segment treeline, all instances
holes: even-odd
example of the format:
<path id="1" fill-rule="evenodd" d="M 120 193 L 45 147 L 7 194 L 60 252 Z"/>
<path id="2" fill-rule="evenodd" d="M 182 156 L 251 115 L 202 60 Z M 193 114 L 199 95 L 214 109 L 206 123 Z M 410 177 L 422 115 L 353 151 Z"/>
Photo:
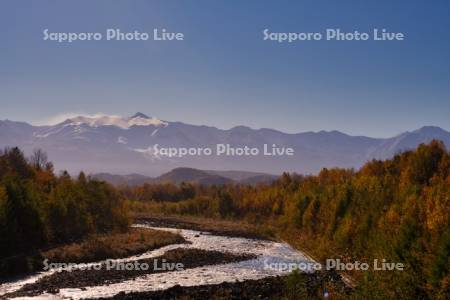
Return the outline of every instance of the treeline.
<path id="1" fill-rule="evenodd" d="M 121 187 L 121 192 L 124 197 L 128 199 L 132 199 L 138 201 L 146 201 L 150 200 L 175 202 L 194 198 L 198 194 L 209 191 L 206 187 L 195 185 L 188 183 L 183 183 L 176 185 L 171 183 L 151 184 L 147 183 L 141 186 L 134 187 L 124 186 Z"/>
<path id="2" fill-rule="evenodd" d="M 147 199 L 144 195 L 150 190 L 164 189 L 163 186 L 146 186 L 127 191 L 128 196 L 136 193 L 142 196 L 134 199 L 151 200 L 134 202 L 136 209 L 167 214 L 191 215 L 244 220 L 274 229 L 279 236 L 300 248 L 308 250 L 318 259 L 339 258 L 345 261 L 358 261 L 373 264 L 373 259 L 385 259 L 390 262 L 399 262 L 405 264 L 405 271 L 370 271 L 351 274 L 359 281 L 354 297 L 370 299 L 444 299 L 449 296 L 450 218 L 450 155 L 442 142 L 434 141 L 427 145 L 422 144 L 414 151 L 404 152 L 387 161 L 374 160 L 367 163 L 358 171 L 341 169 L 324 169 L 316 176 L 304 176 L 285 174 L 271 185 L 261 185 L 256 187 L 236 185 L 201 187 L 185 185 L 183 189 L 170 186 L 174 198 L 164 200 L 184 199 L 182 190 L 189 189 L 194 195 L 188 200 L 173 202 L 161 201 L 152 191 Z"/>
<path id="3" fill-rule="evenodd" d="M 107 232 L 114 230 L 124 230 L 128 227 L 129 221 L 124 202 L 114 188 L 105 183 L 92 180 L 81 173 L 77 179 L 72 179 L 66 171 L 59 176 L 55 176 L 52 163 L 48 162 L 46 154 L 39 150 L 34 151 L 33 155 L 28 160 L 18 148 L 13 148 L 0 151 L 0 271 L 7 272 L 7 268 L 20 268 L 14 265 L 23 262 L 15 258 L 32 254 L 41 249 L 59 244 L 76 241 L 90 234 Z"/>

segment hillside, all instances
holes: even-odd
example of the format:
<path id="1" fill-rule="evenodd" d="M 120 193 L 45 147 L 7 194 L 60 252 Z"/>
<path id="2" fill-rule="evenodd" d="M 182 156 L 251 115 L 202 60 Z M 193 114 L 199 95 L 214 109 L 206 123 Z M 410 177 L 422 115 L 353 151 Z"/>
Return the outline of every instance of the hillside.
<path id="1" fill-rule="evenodd" d="M 399 152 L 417 147 L 421 143 L 426 143 L 434 139 L 442 140 L 446 146 L 450 146 L 450 133 L 438 127 L 427 126 L 389 138 L 374 138 L 362 136 L 353 136 L 337 131 L 306 132 L 293 134 L 285 133 L 272 129 L 254 129 L 243 126 L 237 126 L 230 129 L 220 129 L 215 127 L 185 124 L 181 122 L 164 121 L 138 112 L 135 116 L 127 117 L 101 115 L 93 117 L 79 116 L 54 125 L 35 126 L 22 122 L 0 121 L 0 148 L 18 146 L 29 154 L 36 148 L 43 149 L 52 158 L 59 170 L 67 170 L 71 173 L 76 174 L 81 171 L 92 173 L 129 174 L 137 173 L 145 176 L 156 177 L 173 169 L 183 167 L 205 170 L 244 170 L 257 173 L 280 174 L 285 171 L 303 174 L 316 174 L 324 167 L 358 168 L 372 158 L 387 159 Z M 217 145 L 226 145 L 233 149 L 246 147 L 255 148 L 260 152 L 256 155 L 217 155 Z M 162 154 L 161 149 L 197 149 L 212 148 L 212 155 L 194 155 L 170 156 Z M 274 145 L 279 148 L 292 148 L 295 153 L 291 156 L 284 155 L 269 156 L 264 154 L 264 146 L 271 148 Z M 240 181 L 232 175 L 216 174 L 220 176 Z"/>

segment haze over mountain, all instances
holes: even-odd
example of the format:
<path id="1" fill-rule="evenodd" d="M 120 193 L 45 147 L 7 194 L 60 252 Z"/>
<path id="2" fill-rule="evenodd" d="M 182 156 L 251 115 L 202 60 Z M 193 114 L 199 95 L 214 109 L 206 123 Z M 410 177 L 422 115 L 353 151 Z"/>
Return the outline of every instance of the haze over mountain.
<path id="1" fill-rule="evenodd" d="M 176 168 L 157 177 L 151 177 L 138 174 L 119 175 L 104 173 L 91 174 L 90 176 L 99 180 L 102 180 L 118 186 L 123 185 L 135 186 L 147 183 L 170 183 L 179 184 L 186 182 L 207 185 L 219 185 L 233 183 L 239 183 L 252 185 L 262 183 L 270 183 L 277 179 L 280 176 L 262 173 L 243 171 L 228 171 L 206 170 L 202 170 L 191 168 Z"/>
<path id="2" fill-rule="evenodd" d="M 131 117 L 125 117 L 101 115 L 91 117 L 81 116 L 68 119 L 56 125 L 34 126 L 24 122 L 0 121 L 0 148 L 18 146 L 29 154 L 35 147 L 45 150 L 58 169 L 65 169 L 73 173 L 83 170 L 89 173 L 97 173 L 128 174 L 135 173 L 147 176 L 158 176 L 175 168 L 184 167 L 206 170 L 242 170 L 274 174 L 279 174 L 284 171 L 296 172 L 306 174 L 319 172 L 323 167 L 358 167 L 371 158 L 387 159 L 400 151 L 414 148 L 419 144 L 435 139 L 442 140 L 448 148 L 450 144 L 450 133 L 438 127 L 427 126 L 410 132 L 405 132 L 390 138 L 373 138 L 362 136 L 351 136 L 338 131 L 325 131 L 290 134 L 271 129 L 253 129 L 243 126 L 239 126 L 226 130 L 213 127 L 192 125 L 179 122 L 169 122 L 150 117 L 142 113 L 138 113 Z M 232 147 L 257 147 L 261 154 L 254 156 L 240 156 L 212 155 L 173 157 L 162 156 L 155 152 L 154 146 L 177 148 L 208 148 L 216 149 L 216 144 L 228 144 Z M 280 147 L 289 147 L 294 149 L 294 156 L 266 156 L 262 154 L 264 144 Z"/>

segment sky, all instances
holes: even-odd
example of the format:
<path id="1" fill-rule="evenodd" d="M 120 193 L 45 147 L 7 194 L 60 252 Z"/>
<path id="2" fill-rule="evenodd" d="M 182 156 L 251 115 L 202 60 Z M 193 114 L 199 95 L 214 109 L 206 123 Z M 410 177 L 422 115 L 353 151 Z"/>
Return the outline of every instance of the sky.
<path id="1" fill-rule="evenodd" d="M 386 137 L 427 125 L 435 125 L 450 131 L 450 0 L 370 1 L 315 1 L 199 0 L 195 1 L 169 0 L 97 1 L 85 0 L 69 1 L 45 0 L 39 1 L 7 0 L 0 2 L 0 118 L 42 124 L 69 115 L 98 113 L 130 116 L 139 111 L 165 120 L 214 126 L 225 129 L 240 125 L 256 128 L 272 128 L 287 132 L 337 130 L 354 135 Z M 371 33 L 374 28 L 405 33 L 405 41 L 308 41 L 285 43 L 263 40 L 265 28 L 273 32 L 322 32 L 328 28 L 338 28 L 346 32 L 358 31 Z M 108 28 L 117 28 L 124 32 L 131 31 L 151 32 L 155 28 L 184 33 L 184 41 L 91 41 L 64 43 L 43 40 L 43 29 L 53 32 L 104 32 Z"/>

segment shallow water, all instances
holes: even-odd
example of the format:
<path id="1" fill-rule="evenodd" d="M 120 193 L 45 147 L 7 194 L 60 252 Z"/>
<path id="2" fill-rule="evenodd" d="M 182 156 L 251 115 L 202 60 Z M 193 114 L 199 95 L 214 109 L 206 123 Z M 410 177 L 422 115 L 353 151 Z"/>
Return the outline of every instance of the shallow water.
<path id="1" fill-rule="evenodd" d="M 169 250 L 179 248 L 194 248 L 206 250 L 211 250 L 241 254 L 245 253 L 257 255 L 256 259 L 227 264 L 206 266 L 179 271 L 151 274 L 117 283 L 83 288 L 69 288 L 61 289 L 57 295 L 44 294 L 39 296 L 13 299 L 80 299 L 113 296 L 120 292 L 131 292 L 160 290 L 169 288 L 175 285 L 190 286 L 240 281 L 252 279 L 259 279 L 271 276 L 284 275 L 290 271 L 286 269 L 282 270 L 273 268 L 274 264 L 287 263 L 301 264 L 305 271 L 312 271 L 313 260 L 285 243 L 233 237 L 218 236 L 203 232 L 191 230 L 153 227 L 145 225 L 135 225 L 135 227 L 148 228 L 176 232 L 192 244 L 175 244 L 160 248 L 143 254 L 115 260 L 117 262 L 127 262 L 160 256 Z M 13 282 L 0 285 L 0 296 L 18 290 L 26 284 L 35 282 L 41 278 L 52 274 L 56 271 L 48 271 Z M 87 265 L 97 265 L 102 262 L 97 262 Z"/>

